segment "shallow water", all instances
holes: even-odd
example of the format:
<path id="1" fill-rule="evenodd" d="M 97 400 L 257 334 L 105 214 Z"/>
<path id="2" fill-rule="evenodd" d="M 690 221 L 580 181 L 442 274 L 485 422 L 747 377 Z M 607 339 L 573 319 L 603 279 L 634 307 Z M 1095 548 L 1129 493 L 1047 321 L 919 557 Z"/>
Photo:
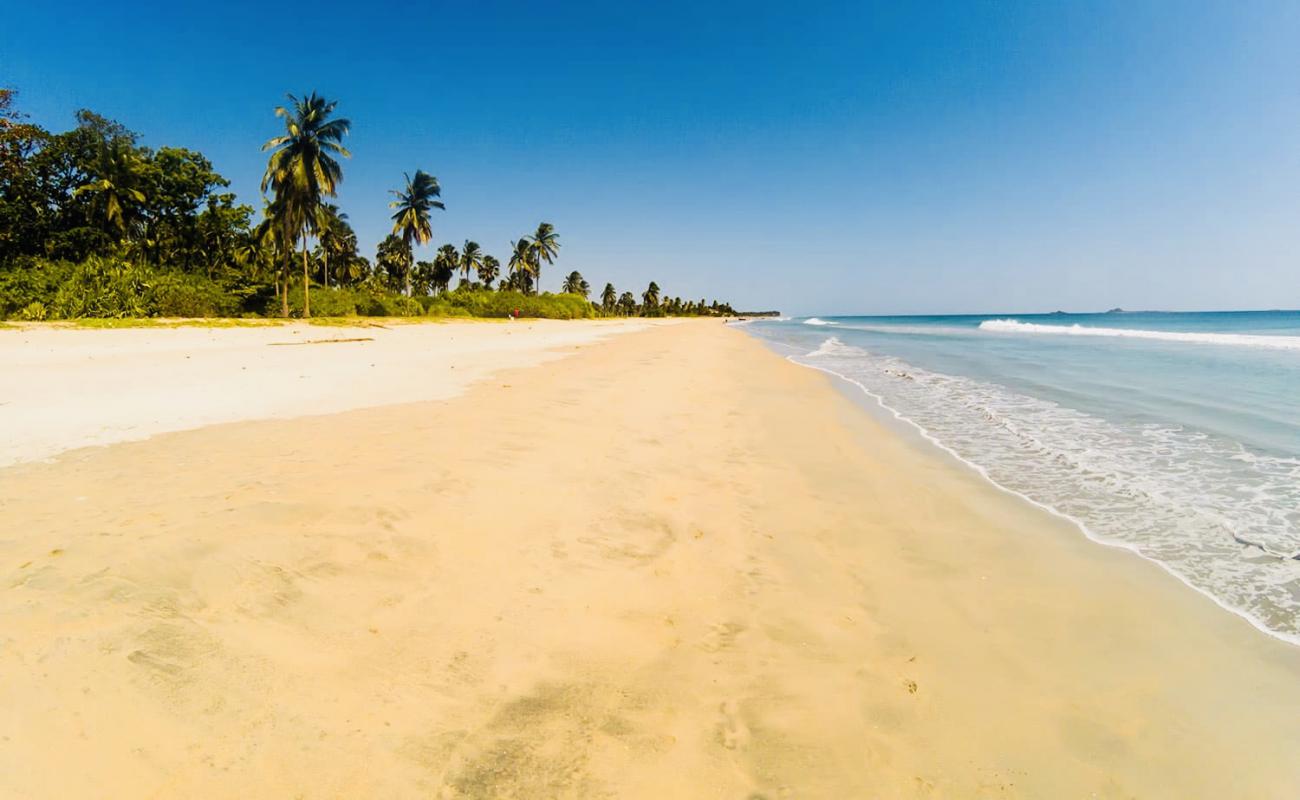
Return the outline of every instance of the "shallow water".
<path id="1" fill-rule="evenodd" d="M 834 373 L 854 383 L 1000 485 L 1077 521 L 1093 538 L 1139 552 L 1267 632 L 1300 644 L 1300 347 L 1300 312 L 1139 313 L 896 317 L 832 317 L 756 322 L 746 327 L 753 334 L 783 346 L 796 362 Z"/>

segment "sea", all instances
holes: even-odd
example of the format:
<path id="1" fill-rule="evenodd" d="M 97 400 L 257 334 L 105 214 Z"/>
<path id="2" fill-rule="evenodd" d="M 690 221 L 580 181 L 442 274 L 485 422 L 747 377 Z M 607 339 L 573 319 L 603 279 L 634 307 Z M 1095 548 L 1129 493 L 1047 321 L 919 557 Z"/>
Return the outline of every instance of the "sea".
<path id="1" fill-rule="evenodd" d="M 876 404 L 1001 487 L 1076 523 L 1083 535 L 1144 557 L 1269 634 L 1300 645 L 1300 312 L 1111 312 L 1086 314 L 1004 314 L 944 316 L 834 316 L 756 320 L 745 327 L 792 361 L 842 378 L 870 404 Z"/>

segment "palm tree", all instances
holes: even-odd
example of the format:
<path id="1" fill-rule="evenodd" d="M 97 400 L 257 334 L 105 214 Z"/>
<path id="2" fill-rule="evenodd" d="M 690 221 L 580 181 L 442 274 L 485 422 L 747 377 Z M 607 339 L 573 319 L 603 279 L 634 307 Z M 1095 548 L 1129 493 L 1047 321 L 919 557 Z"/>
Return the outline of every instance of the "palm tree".
<path id="1" fill-rule="evenodd" d="M 526 285 L 523 276 L 529 276 L 533 274 L 533 254 L 527 236 L 512 243 L 512 252 L 508 264 L 511 273 L 510 277 L 511 287 L 522 290 Z"/>
<path id="2" fill-rule="evenodd" d="M 480 245 L 476 242 L 470 240 L 466 240 L 458 260 L 458 265 L 461 272 L 461 285 L 463 286 L 469 283 L 471 270 L 479 271 L 483 263 L 483 256 Z"/>
<path id="3" fill-rule="evenodd" d="M 302 99 L 288 94 L 292 108 L 276 107 L 275 114 L 285 120 L 286 134 L 267 141 L 262 149 L 272 151 L 262 183 L 262 191 L 272 190 L 280 221 L 286 233 L 286 240 L 301 239 L 304 280 L 303 290 L 304 316 L 310 317 L 307 237 L 317 229 L 317 212 L 324 197 L 335 197 L 342 178 L 341 166 L 334 156 L 351 157 L 340 143 L 351 127 L 347 119 L 329 119 L 337 105 L 337 101 L 328 101 L 313 92 Z M 287 317 L 287 299 L 283 311 Z"/>
<path id="4" fill-rule="evenodd" d="M 336 204 L 324 203 L 318 208 L 317 218 L 318 241 L 320 248 L 323 266 L 323 280 L 325 287 L 329 286 L 330 273 L 329 266 L 331 256 L 343 256 L 350 251 L 355 250 L 356 240 L 355 235 L 347 221 L 348 215 L 340 211 Z"/>
<path id="5" fill-rule="evenodd" d="M 536 281 L 537 290 L 540 291 L 540 269 L 543 262 L 550 266 L 557 256 L 559 247 L 558 236 L 550 223 L 541 222 L 533 235 L 524 237 L 531 257 L 529 261 L 532 273 Z"/>
<path id="6" fill-rule="evenodd" d="M 250 280 L 260 282 L 269 273 L 273 276 L 276 296 L 280 295 L 280 283 L 278 277 L 273 274 L 274 266 L 279 260 L 276 252 L 278 244 L 276 240 L 278 229 L 273 220 L 266 218 L 248 236 L 242 237 L 233 254 L 236 265 L 242 269 Z"/>
<path id="7" fill-rule="evenodd" d="M 459 265 L 460 257 L 455 247 L 450 244 L 444 244 L 437 252 L 433 263 L 432 280 L 434 288 L 440 293 L 445 292 Z"/>
<path id="8" fill-rule="evenodd" d="M 145 202 L 145 195 L 137 187 L 142 179 L 142 164 L 125 138 L 115 138 L 99 143 L 94 165 L 95 179 L 74 189 L 73 196 L 89 195 L 93 205 L 108 225 L 118 230 L 121 238 L 126 239 L 135 216 L 135 207 Z"/>
<path id="9" fill-rule="evenodd" d="M 579 272 L 575 270 L 569 274 L 563 282 L 561 291 L 564 293 L 579 295 L 586 299 L 590 292 L 590 284 L 583 278 Z"/>
<path id="10" fill-rule="evenodd" d="M 630 316 L 636 311 L 636 303 L 633 293 L 625 290 L 619 298 L 618 305 L 622 312 L 626 316 Z"/>
<path id="11" fill-rule="evenodd" d="M 646 291 L 642 294 L 643 306 L 643 314 L 648 316 L 650 312 L 658 307 L 660 292 L 660 288 L 655 282 L 651 281 Z"/>
<path id="12" fill-rule="evenodd" d="M 398 199 L 390 203 L 390 207 L 398 209 L 392 216 L 394 223 L 392 233 L 401 235 L 409 249 L 414 244 L 426 244 L 432 237 L 430 214 L 431 209 L 445 210 L 445 204 L 433 198 L 440 197 L 440 186 L 436 177 L 417 169 L 414 178 L 404 174 L 406 179 L 406 189 L 391 191 Z M 405 291 L 408 296 L 412 294 L 411 279 L 414 258 L 413 249 L 407 266 Z"/>
<path id="13" fill-rule="evenodd" d="M 608 313 L 613 310 L 617 302 L 618 296 L 612 283 L 607 283 L 602 293 L 601 304 L 602 310 Z"/>
<path id="14" fill-rule="evenodd" d="M 500 265 L 497 259 L 490 255 L 485 255 L 477 270 L 480 279 L 486 289 L 491 290 L 493 281 L 497 278 L 500 273 Z"/>
<path id="15" fill-rule="evenodd" d="M 370 272 L 370 262 L 364 257 L 357 254 L 354 249 L 346 258 L 342 266 L 343 276 L 348 283 L 353 284 L 357 283 L 364 279 Z"/>

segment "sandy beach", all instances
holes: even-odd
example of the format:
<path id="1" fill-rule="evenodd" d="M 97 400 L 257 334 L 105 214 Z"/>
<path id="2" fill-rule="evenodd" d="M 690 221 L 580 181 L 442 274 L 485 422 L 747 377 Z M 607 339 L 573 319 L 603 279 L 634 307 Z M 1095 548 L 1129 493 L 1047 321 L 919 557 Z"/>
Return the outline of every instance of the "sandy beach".
<path id="1" fill-rule="evenodd" d="M 823 374 L 787 362 L 741 330 L 704 319 L 665 325 L 451 323 L 395 329 L 298 328 L 108 331 L 0 330 L 0 355 L 10 378 L 0 402 L 0 631 L 0 797 L 603 798 L 1293 798 L 1300 786 L 1300 649 L 1269 638 L 1138 557 L 1089 542 L 1076 530 L 882 425 Z M 370 341 L 274 347 L 329 336 Z"/>

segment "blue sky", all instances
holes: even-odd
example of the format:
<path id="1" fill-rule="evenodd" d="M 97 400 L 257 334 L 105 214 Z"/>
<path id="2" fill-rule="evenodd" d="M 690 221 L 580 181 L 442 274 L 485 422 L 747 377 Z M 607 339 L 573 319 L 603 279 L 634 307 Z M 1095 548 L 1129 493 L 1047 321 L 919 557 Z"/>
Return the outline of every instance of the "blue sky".
<path id="1" fill-rule="evenodd" d="M 64 130 L 79 106 L 94 109 L 142 133 L 147 144 L 189 146 L 208 155 L 245 201 L 256 206 L 264 141 L 279 130 L 271 111 L 288 92 L 318 91 L 337 100 L 354 127 L 340 200 L 370 253 L 388 228 L 388 191 L 418 166 L 440 177 L 448 210 L 434 221 L 437 242 L 474 238 L 504 260 L 509 241 L 544 219 L 557 225 L 564 249 L 544 283 L 555 290 L 562 270 L 579 269 L 592 284 L 638 290 L 653 278 L 670 294 L 731 298 L 738 305 L 800 313 L 921 313 L 1168 308 L 1300 308 L 1300 3 L 741 3 L 661 2 L 652 4 L 464 2 L 277 5 L 231 3 L 21 3 L 10 0 L 0 34 L 0 83 L 20 89 L 20 104 L 40 124 Z"/>

